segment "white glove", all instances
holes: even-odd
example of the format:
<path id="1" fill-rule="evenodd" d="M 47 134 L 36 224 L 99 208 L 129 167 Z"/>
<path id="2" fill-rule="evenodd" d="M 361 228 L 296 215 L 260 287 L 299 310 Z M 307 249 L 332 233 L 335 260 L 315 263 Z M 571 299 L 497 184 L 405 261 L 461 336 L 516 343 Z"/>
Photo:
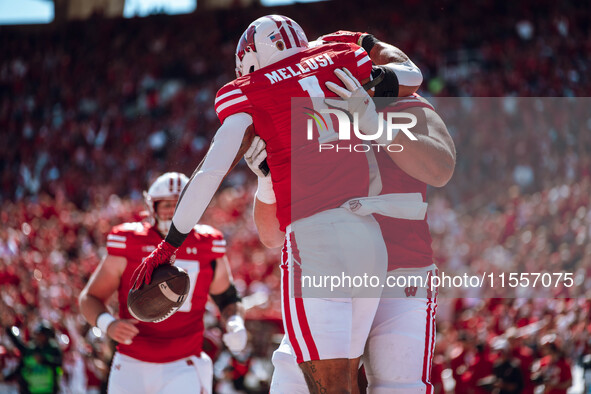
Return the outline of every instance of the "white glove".
<path id="1" fill-rule="evenodd" d="M 245 347 L 247 343 L 247 332 L 244 325 L 244 320 L 240 316 L 235 315 L 230 318 L 226 324 L 226 333 L 222 336 L 223 341 L 232 353 L 238 353 L 242 351 Z"/>
<path id="2" fill-rule="evenodd" d="M 260 178 L 270 177 L 270 173 L 265 175 L 259 167 L 263 161 L 267 158 L 266 143 L 259 136 L 255 136 L 249 148 L 244 155 L 244 159 L 251 170 L 254 173 Z"/>
<path id="3" fill-rule="evenodd" d="M 325 99 L 326 104 L 333 107 L 340 108 L 352 114 L 357 114 L 359 130 L 367 135 L 372 135 L 377 133 L 381 121 L 376 110 L 375 104 L 372 99 L 352 73 L 347 68 L 335 69 L 335 74 L 343 83 L 345 88 L 332 82 L 326 82 L 326 87 L 344 100 L 332 99 Z M 382 125 L 382 135 L 386 134 Z M 385 141 L 378 141 L 381 143 Z"/>
<path id="4" fill-rule="evenodd" d="M 260 166 L 267 157 L 266 144 L 259 136 L 255 136 L 249 148 L 245 153 L 244 158 L 251 171 L 257 175 L 258 181 L 258 188 L 256 194 L 256 198 L 260 201 L 267 204 L 272 204 L 276 203 L 276 197 L 273 188 L 272 180 L 270 172 L 266 174 L 261 170 Z"/>

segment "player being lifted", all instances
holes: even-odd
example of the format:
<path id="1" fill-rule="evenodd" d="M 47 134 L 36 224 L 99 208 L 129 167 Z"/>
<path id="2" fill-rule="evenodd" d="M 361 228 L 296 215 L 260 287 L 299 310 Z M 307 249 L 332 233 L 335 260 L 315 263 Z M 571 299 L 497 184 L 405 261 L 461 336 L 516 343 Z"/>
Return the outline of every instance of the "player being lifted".
<path id="1" fill-rule="evenodd" d="M 391 276 L 421 277 L 425 279 L 436 272 L 432 259 L 431 241 L 424 211 L 413 216 L 410 208 L 416 203 L 420 206 L 426 199 L 426 185 L 443 187 L 452 176 L 455 162 L 455 148 L 444 123 L 427 101 L 416 95 L 395 99 L 382 111 L 411 113 L 417 117 L 417 124 L 412 130 L 418 140 L 412 142 L 400 133 L 393 141 L 384 141 L 385 144 L 402 144 L 404 151 L 388 154 L 386 149 L 373 150 L 379 174 L 372 178 L 372 190 L 377 196 L 360 203 L 367 206 L 378 203 L 400 208 L 404 202 L 403 216 L 393 210 L 391 215 L 376 214 L 388 252 L 388 271 Z M 373 322 L 363 358 L 371 393 L 414 393 L 433 392 L 430 376 L 435 334 L 436 295 L 424 289 L 410 287 L 399 289 L 387 289 L 383 295 Z M 409 93 L 410 86 L 398 89 L 399 81 L 409 84 L 406 56 L 396 48 L 378 41 L 369 34 L 341 31 L 320 38 L 324 42 L 335 40 L 362 44 L 374 62 L 380 65 L 393 62 L 399 66 L 388 65 L 396 74 L 391 74 L 386 86 L 378 86 L 375 96 L 394 96 L 389 92 Z M 304 378 L 293 362 L 293 351 L 286 337 L 273 356 L 274 371 L 271 392 L 307 393 Z M 255 220 L 262 241 L 269 247 L 280 246 L 284 235 L 275 216 L 276 204 L 264 202 L 271 200 L 273 191 L 269 188 L 268 195 L 255 198 Z M 265 143 L 257 137 L 245 156 L 247 164 L 259 178 L 259 184 L 270 184 L 270 174 L 263 173 L 259 167 L 266 156 Z M 360 84 L 351 77 L 338 71 L 347 89 L 336 89 L 342 98 L 350 100 L 352 105 L 357 105 L 366 94 L 358 89 Z M 419 81 L 411 76 L 410 81 Z M 364 109 L 360 114 L 371 111 Z"/>
<path id="2" fill-rule="evenodd" d="M 199 165 L 180 198 L 167 237 L 136 271 L 137 284 L 149 283 L 153 269 L 158 265 L 167 263 L 186 238 L 189 231 L 199 219 L 226 174 L 249 146 L 252 139 L 248 132 L 252 131 L 266 141 L 280 228 L 287 233 L 284 251 L 286 258 L 282 268 L 282 302 L 284 326 L 311 391 L 350 392 L 356 390 L 357 368 L 378 304 L 381 289 L 368 290 L 361 298 L 345 292 L 338 298 L 302 298 L 293 293 L 293 275 L 307 270 L 311 273 L 385 276 L 386 270 L 386 248 L 382 240 L 378 222 L 371 216 L 359 216 L 339 207 L 350 199 L 369 195 L 369 164 L 365 155 L 328 154 L 314 155 L 318 150 L 318 134 L 314 140 L 306 140 L 304 111 L 291 109 L 291 97 L 308 97 L 305 108 L 315 104 L 310 97 L 338 97 L 326 87 L 325 82 L 341 83 L 334 73 L 334 69 L 347 67 L 359 81 L 368 82 L 372 68 L 371 62 L 365 50 L 355 44 L 335 43 L 309 49 L 306 36 L 299 25 L 289 18 L 273 15 L 257 19 L 249 26 L 240 39 L 236 53 L 237 79 L 221 88 L 215 100 L 216 111 L 222 123 L 203 162 Z M 354 135 L 352 143 L 362 141 Z M 297 171 L 292 170 L 293 163 L 298 163 Z"/>
<path id="3" fill-rule="evenodd" d="M 190 290 L 186 300 L 180 309 L 166 320 L 156 323 L 145 323 L 134 320 L 126 307 L 132 274 L 168 231 L 177 200 L 188 179 L 184 174 L 170 172 L 160 176 L 144 195 L 153 223 L 125 223 L 114 227 L 107 238 L 107 255 L 94 272 L 79 298 L 80 310 L 88 322 L 96 326 L 118 344 L 111 368 L 108 391 L 112 393 L 212 393 L 213 369 L 211 360 L 202 350 L 205 306 L 209 293 L 218 306 L 227 331 L 222 338 L 230 350 L 237 352 L 245 348 L 247 336 L 243 321 L 240 299 L 233 284 L 228 262 L 225 256 L 226 243 L 221 233 L 210 226 L 199 225 L 190 230 L 184 248 L 178 251 L 175 263 L 190 275 Z M 108 311 L 106 304 L 115 291 L 120 305 L 119 318 L 115 318 Z"/>

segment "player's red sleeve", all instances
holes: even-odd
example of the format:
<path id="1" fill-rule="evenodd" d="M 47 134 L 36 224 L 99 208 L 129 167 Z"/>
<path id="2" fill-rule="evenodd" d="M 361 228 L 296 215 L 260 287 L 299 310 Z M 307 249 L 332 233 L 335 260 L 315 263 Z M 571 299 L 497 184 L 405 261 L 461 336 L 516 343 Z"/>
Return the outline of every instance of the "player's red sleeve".
<path id="1" fill-rule="evenodd" d="M 113 228 L 107 236 L 107 251 L 109 255 L 116 256 L 127 257 L 129 253 L 130 234 L 122 229 L 123 224 Z"/>
<path id="2" fill-rule="evenodd" d="M 340 30 L 320 37 L 318 38 L 323 41 L 334 42 L 353 43 L 361 46 L 362 42 L 363 36 L 368 33 L 362 32 L 353 32 L 344 30 Z"/>
<path id="3" fill-rule="evenodd" d="M 572 380 L 572 375 L 570 365 L 564 360 L 562 360 L 560 367 L 560 383 L 563 383 Z"/>
<path id="4" fill-rule="evenodd" d="M 195 234 L 198 238 L 202 239 L 207 246 L 204 248 L 209 248 L 213 256 L 211 256 L 215 259 L 225 256 L 226 252 L 226 241 L 223 236 L 222 232 L 215 228 L 208 225 L 199 224 L 195 226 Z M 207 252 L 204 249 L 203 252 Z"/>
<path id="5" fill-rule="evenodd" d="M 226 253 L 226 241 L 221 233 L 219 234 L 221 235 L 212 237 L 212 252 L 217 260 L 218 257 L 219 258 L 224 257 Z"/>
<path id="6" fill-rule="evenodd" d="M 233 82 L 222 87 L 217 93 L 215 101 L 215 111 L 221 123 L 230 115 L 243 112 L 252 114 L 252 106 L 247 96 L 243 93 L 242 89 Z"/>

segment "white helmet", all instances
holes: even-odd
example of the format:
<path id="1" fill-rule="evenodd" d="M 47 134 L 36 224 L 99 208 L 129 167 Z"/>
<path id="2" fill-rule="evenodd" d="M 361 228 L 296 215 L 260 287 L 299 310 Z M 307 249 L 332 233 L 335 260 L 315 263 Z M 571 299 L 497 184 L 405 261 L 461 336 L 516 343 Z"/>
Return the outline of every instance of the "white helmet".
<path id="1" fill-rule="evenodd" d="M 144 191 L 143 195 L 150 214 L 156 224 L 159 231 L 163 234 L 167 234 L 171 226 L 172 220 L 160 220 L 156 213 L 155 204 L 160 201 L 165 200 L 174 200 L 178 199 L 182 191 L 187 184 L 189 180 L 184 174 L 175 172 L 169 172 L 160 176 L 153 182 L 148 191 Z"/>
<path id="2" fill-rule="evenodd" d="M 308 40 L 302 28 L 294 21 L 288 17 L 277 15 L 270 15 L 259 18 L 251 23 L 242 35 L 237 46 L 236 53 L 236 73 L 237 77 L 241 77 L 299 52 L 303 49 L 308 47 Z"/>

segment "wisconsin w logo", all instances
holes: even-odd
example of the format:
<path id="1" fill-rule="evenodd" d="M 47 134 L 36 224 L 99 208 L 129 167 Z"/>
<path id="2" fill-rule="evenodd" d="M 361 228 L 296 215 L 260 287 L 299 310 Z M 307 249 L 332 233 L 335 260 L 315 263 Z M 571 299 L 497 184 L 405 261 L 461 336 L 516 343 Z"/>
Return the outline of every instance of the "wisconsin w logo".
<path id="1" fill-rule="evenodd" d="M 405 288 L 405 293 L 407 297 L 415 296 L 417 291 L 417 286 L 410 286 Z"/>

